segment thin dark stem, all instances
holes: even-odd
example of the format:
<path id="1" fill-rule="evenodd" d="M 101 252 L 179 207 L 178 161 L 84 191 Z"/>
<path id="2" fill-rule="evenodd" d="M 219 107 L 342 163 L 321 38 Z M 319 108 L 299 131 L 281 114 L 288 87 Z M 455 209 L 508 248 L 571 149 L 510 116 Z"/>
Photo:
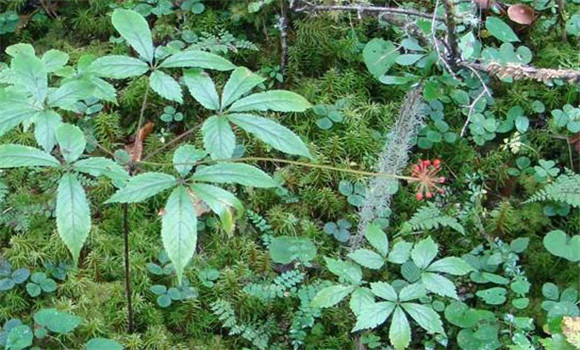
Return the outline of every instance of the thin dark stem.
<path id="1" fill-rule="evenodd" d="M 449 45 L 449 58 L 451 66 L 454 70 L 456 67 L 456 62 L 458 55 L 458 47 L 456 33 L 456 27 L 455 23 L 453 5 L 450 0 L 443 0 L 446 16 L 445 20 L 447 28 L 447 41 Z"/>
<path id="2" fill-rule="evenodd" d="M 150 86 L 148 83 L 146 89 L 140 111 L 140 113 L 137 128 L 135 135 L 135 140 L 137 140 L 137 138 L 142 127 L 144 117 L 144 113 L 146 108 Z"/>
<path id="3" fill-rule="evenodd" d="M 123 217 L 122 215 L 123 225 L 124 251 L 125 286 L 125 291 L 127 304 L 128 316 L 128 322 L 127 329 L 128 333 L 134 333 L 134 315 L 132 301 L 131 280 L 130 267 L 129 244 L 129 238 L 130 228 L 129 223 L 128 204 L 124 203 L 122 206 Z"/>

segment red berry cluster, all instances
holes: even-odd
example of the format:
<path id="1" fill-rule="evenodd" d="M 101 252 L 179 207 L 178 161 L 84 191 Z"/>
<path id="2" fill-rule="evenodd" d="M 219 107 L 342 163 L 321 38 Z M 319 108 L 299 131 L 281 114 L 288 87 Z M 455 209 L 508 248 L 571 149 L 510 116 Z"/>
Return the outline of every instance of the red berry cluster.
<path id="1" fill-rule="evenodd" d="M 446 181 L 444 176 L 437 176 L 441 169 L 441 162 L 438 158 L 432 161 L 428 160 L 419 160 L 418 163 L 414 164 L 411 174 L 412 179 L 408 182 L 415 184 L 417 189 L 416 196 L 417 200 L 421 200 L 425 197 L 428 198 L 432 198 L 435 193 L 444 193 L 444 190 L 438 186 Z"/>

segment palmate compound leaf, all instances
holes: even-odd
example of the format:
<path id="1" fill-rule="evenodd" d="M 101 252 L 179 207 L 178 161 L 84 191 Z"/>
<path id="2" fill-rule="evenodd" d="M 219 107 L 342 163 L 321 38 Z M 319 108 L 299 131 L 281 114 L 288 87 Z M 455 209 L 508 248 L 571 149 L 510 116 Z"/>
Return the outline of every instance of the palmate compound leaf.
<path id="1" fill-rule="evenodd" d="M 444 333 L 444 331 L 440 317 L 432 308 L 424 305 L 413 303 L 402 303 L 401 305 L 406 312 L 425 330 L 430 333 Z"/>
<path id="2" fill-rule="evenodd" d="M 78 161 L 73 164 L 73 169 L 76 171 L 88 174 L 96 177 L 101 176 L 105 176 L 112 180 L 117 187 L 123 187 L 130 178 L 129 175 L 125 169 L 113 160 L 102 157 L 92 157 L 84 159 Z"/>
<path id="3" fill-rule="evenodd" d="M 400 306 L 397 306 L 394 311 L 389 332 L 389 339 L 394 348 L 397 350 L 405 349 L 409 345 L 411 338 L 411 331 L 409 323 L 407 318 Z"/>
<path id="4" fill-rule="evenodd" d="M 164 173 L 149 172 L 132 177 L 126 186 L 120 189 L 104 203 L 129 203 L 140 202 L 161 192 L 170 188 L 174 187 L 177 183 L 176 179 L 172 176 Z"/>
<path id="5" fill-rule="evenodd" d="M 70 173 L 63 175 L 59 183 L 57 191 L 56 210 L 56 216 L 57 230 L 61 238 L 71 253 L 76 265 L 78 262 L 79 254 L 89 233 L 91 225 L 91 218 L 89 204 L 84 190 L 76 176 Z"/>
<path id="6" fill-rule="evenodd" d="M 149 83 L 151 88 L 160 96 L 168 100 L 174 101 L 179 103 L 183 103 L 182 91 L 180 85 L 174 78 L 167 74 L 159 70 L 155 70 L 149 77 Z"/>
<path id="7" fill-rule="evenodd" d="M 139 76 L 145 73 L 149 70 L 149 66 L 144 62 L 138 59 L 131 57 L 119 55 L 111 55 L 107 56 L 101 57 L 92 62 L 89 68 L 90 72 L 100 77 L 119 79 L 123 79 L 136 76 Z"/>
<path id="8" fill-rule="evenodd" d="M 447 278 L 435 273 L 425 272 L 421 274 L 421 280 L 425 288 L 430 291 L 434 293 L 439 295 L 453 298 L 457 300 L 459 299 L 458 294 L 457 296 L 455 285 Z"/>
<path id="9" fill-rule="evenodd" d="M 353 291 L 355 287 L 351 286 L 337 285 L 322 288 L 312 300 L 310 304 L 311 307 L 320 308 L 326 308 L 331 307 L 337 304 Z"/>
<path id="10" fill-rule="evenodd" d="M 447 257 L 436 261 L 430 265 L 426 270 L 432 272 L 446 273 L 458 276 L 464 275 L 474 270 L 467 262 L 460 258 L 454 257 Z"/>
<path id="11" fill-rule="evenodd" d="M 258 85 L 266 80 L 266 79 L 252 72 L 248 69 L 244 67 L 237 67 L 232 73 L 223 90 L 222 94 L 221 109 L 225 108 Z"/>
<path id="12" fill-rule="evenodd" d="M 273 90 L 252 94 L 236 101 L 227 109 L 231 113 L 237 112 L 258 111 L 294 112 L 303 112 L 312 107 L 310 103 L 303 97 L 293 92 L 282 90 Z"/>
<path id="13" fill-rule="evenodd" d="M 118 32 L 141 56 L 149 62 L 152 62 L 154 57 L 154 50 L 151 32 L 145 18 L 135 11 L 123 9 L 117 9 L 113 12 L 112 21 L 113 25 Z"/>
<path id="14" fill-rule="evenodd" d="M 235 148 L 235 135 L 226 117 L 222 116 L 212 116 L 203 123 L 202 131 L 204 147 L 210 152 L 211 158 L 217 160 L 221 159 L 222 160 L 231 158 Z"/>
<path id="15" fill-rule="evenodd" d="M 234 217 L 232 213 L 232 209 L 235 209 L 239 216 L 243 211 L 243 204 L 230 192 L 215 186 L 200 183 L 197 183 L 190 186 L 196 197 L 200 199 L 208 205 L 214 213 L 218 215 L 226 232 L 232 233 L 234 226 Z"/>
<path id="16" fill-rule="evenodd" d="M 289 129 L 269 119 L 252 114 L 238 113 L 226 115 L 230 121 L 246 131 L 252 134 L 267 144 L 280 151 L 290 154 L 302 156 L 312 159 L 312 156 L 303 141 L 294 133 Z"/>
<path id="17" fill-rule="evenodd" d="M 434 259 L 438 252 L 438 246 L 431 237 L 422 240 L 415 245 L 411 252 L 411 257 L 413 261 L 418 267 L 422 269 L 426 268 Z"/>
<path id="18" fill-rule="evenodd" d="M 215 110 L 219 109 L 220 105 L 219 97 L 214 83 L 210 76 L 204 71 L 197 69 L 192 69 L 185 72 L 183 79 L 184 82 L 188 88 L 192 97 L 204 107 L 211 110 Z"/>
<path id="19" fill-rule="evenodd" d="M 173 191 L 167 201 L 162 219 L 162 239 L 164 248 L 168 255 L 176 270 L 179 283 L 181 286 L 182 280 L 183 272 L 187 264 L 193 256 L 197 242 L 197 214 L 191 196 L 186 187 L 182 186 L 178 186 Z"/>
<path id="20" fill-rule="evenodd" d="M 360 315 L 357 318 L 356 323 L 352 331 L 353 332 L 365 329 L 372 329 L 385 322 L 391 314 L 395 308 L 396 304 L 389 301 L 373 303 L 364 306 L 361 309 Z"/>
<path id="21" fill-rule="evenodd" d="M 32 166 L 30 167 L 40 166 L 56 167 L 60 165 L 59 161 L 51 155 L 45 152 L 35 148 L 26 146 L 11 144 L 0 145 L 0 168 L 11 168 Z"/>
<path id="22" fill-rule="evenodd" d="M 260 169 L 246 164 L 236 163 L 230 163 L 225 162 L 198 168 L 192 178 L 197 181 L 219 183 L 235 183 L 247 186 L 262 188 L 278 187 L 278 183 Z"/>
<path id="23" fill-rule="evenodd" d="M 170 56 L 158 66 L 161 68 L 196 68 L 209 69 L 221 71 L 229 71 L 237 67 L 229 61 L 217 55 L 206 52 L 194 50 L 189 50 L 187 51 L 179 52 Z"/>
<path id="24" fill-rule="evenodd" d="M 348 257 L 355 261 L 360 265 L 368 268 L 377 270 L 381 268 L 384 264 L 384 258 L 380 255 L 368 249 L 360 248 L 355 251 L 348 254 Z"/>

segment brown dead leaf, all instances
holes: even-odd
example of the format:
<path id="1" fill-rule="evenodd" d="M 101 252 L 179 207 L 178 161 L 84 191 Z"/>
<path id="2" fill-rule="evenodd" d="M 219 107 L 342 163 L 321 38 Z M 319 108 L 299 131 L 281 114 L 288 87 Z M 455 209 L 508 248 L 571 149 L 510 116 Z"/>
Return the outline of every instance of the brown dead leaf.
<path id="1" fill-rule="evenodd" d="M 535 18 L 535 14 L 533 9 L 527 5 L 521 4 L 514 4 L 516 5 L 511 5 L 508 9 L 507 13 L 509 18 L 514 22 L 519 24 L 528 25 L 532 24 Z"/>
<path id="2" fill-rule="evenodd" d="M 143 149 L 143 142 L 154 129 L 155 123 L 151 122 L 147 122 L 139 131 L 135 139 L 132 143 L 125 145 L 125 149 L 129 154 L 131 158 L 132 162 L 138 162 L 141 160 Z"/>
<path id="3" fill-rule="evenodd" d="M 575 347 L 580 348 L 580 317 L 571 317 L 565 316 L 562 321 L 562 331 L 567 341 Z"/>

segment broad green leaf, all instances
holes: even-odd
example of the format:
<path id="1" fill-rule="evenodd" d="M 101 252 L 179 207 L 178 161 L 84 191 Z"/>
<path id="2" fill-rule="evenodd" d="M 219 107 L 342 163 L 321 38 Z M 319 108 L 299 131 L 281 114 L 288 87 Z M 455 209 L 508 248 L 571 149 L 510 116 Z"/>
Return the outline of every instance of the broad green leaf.
<path id="1" fill-rule="evenodd" d="M 140 202 L 174 186 L 178 183 L 173 176 L 162 173 L 150 172 L 132 177 L 128 183 L 127 186 L 119 190 L 104 203 L 127 203 Z"/>
<path id="2" fill-rule="evenodd" d="M 369 304 L 362 307 L 359 315 L 357 316 L 357 320 L 355 326 L 352 331 L 353 332 L 365 329 L 372 329 L 385 322 L 394 310 L 396 304 L 392 302 L 379 302 L 377 303 Z"/>
<path id="3" fill-rule="evenodd" d="M 56 139 L 55 132 L 56 128 L 61 124 L 62 120 L 61 116 L 57 113 L 51 110 L 45 110 L 38 113 L 35 118 L 35 138 L 37 142 L 45 151 L 50 153 L 54 147 L 56 143 Z"/>
<path id="4" fill-rule="evenodd" d="M 0 145 L 0 168 L 8 168 L 33 166 L 42 166 L 55 167 L 60 165 L 57 159 L 45 152 L 35 148 L 26 146 L 11 144 Z"/>
<path id="5" fill-rule="evenodd" d="M 227 232 L 232 232 L 234 227 L 233 215 L 230 209 L 235 208 L 238 213 L 242 213 L 243 209 L 242 203 L 230 192 L 215 186 L 199 183 L 191 185 L 191 187 L 195 196 L 207 204 L 210 209 L 220 217 L 220 219 L 224 228 Z"/>
<path id="6" fill-rule="evenodd" d="M 316 248 L 310 239 L 303 237 L 279 236 L 273 238 L 268 248 L 269 248 L 270 256 L 273 262 L 281 264 L 288 264 L 295 260 L 305 263 L 314 259 L 316 255 Z"/>
<path id="7" fill-rule="evenodd" d="M 405 311 L 424 329 L 430 333 L 438 333 L 443 334 L 444 332 L 442 325 L 442 322 L 439 315 L 430 307 L 414 303 L 403 303 L 402 306 Z"/>
<path id="8" fill-rule="evenodd" d="M 189 70 L 183 75 L 183 80 L 190 92 L 192 96 L 197 101 L 203 106 L 208 109 L 213 110 L 219 109 L 220 104 L 218 95 L 213 81 L 207 73 L 201 70 Z"/>
<path id="9" fill-rule="evenodd" d="M 154 49 L 152 39 L 152 35 L 147 22 L 144 17 L 135 11 L 123 9 L 117 9 L 113 12 L 112 19 L 112 23 L 115 28 L 126 41 L 144 58 L 149 62 L 152 62 L 154 57 Z"/>
<path id="10" fill-rule="evenodd" d="M 47 72 L 53 72 L 62 67 L 65 66 L 69 59 L 69 55 L 67 53 L 57 50 L 51 49 L 45 53 L 41 59 L 44 64 L 46 68 Z"/>
<path id="11" fill-rule="evenodd" d="M 105 176 L 112 180 L 117 187 L 123 187 L 130 178 L 126 170 L 113 160 L 101 157 L 90 157 L 90 158 L 79 160 L 73 164 L 73 169 L 76 171 L 91 175 L 96 177 L 101 176 Z"/>
<path id="12" fill-rule="evenodd" d="M 474 270 L 468 263 L 461 259 L 456 257 L 446 257 L 435 262 L 428 267 L 427 271 L 435 272 L 446 273 L 458 276 L 464 275 Z"/>
<path id="13" fill-rule="evenodd" d="M 235 135 L 226 117 L 222 116 L 212 116 L 205 121 L 202 127 L 202 131 L 204 147 L 210 154 L 212 159 L 217 160 L 222 160 L 229 159 L 232 157 L 235 147 Z"/>
<path id="14" fill-rule="evenodd" d="M 55 309 L 42 309 L 34 315 L 34 321 L 39 325 L 45 327 L 52 332 L 60 334 L 64 334 L 72 332 L 82 321 L 82 319 L 72 314 L 66 312 L 62 312 Z"/>
<path id="15" fill-rule="evenodd" d="M 388 239 L 386 235 L 377 224 L 372 224 L 368 226 L 368 227 L 365 233 L 365 237 L 372 247 L 376 249 L 383 257 L 387 256 L 389 248 Z"/>
<path id="16" fill-rule="evenodd" d="M 237 163 L 228 163 L 224 162 L 209 166 L 201 167 L 197 169 L 193 176 L 194 180 L 198 181 L 220 183 L 235 183 L 247 186 L 265 188 L 274 187 L 278 186 L 277 182 L 261 170 L 253 166 Z"/>
<path id="17" fill-rule="evenodd" d="M 375 282 L 370 284 L 372 293 L 377 296 L 381 298 L 389 301 L 396 302 L 398 298 L 395 290 L 389 283 L 385 282 Z"/>
<path id="18" fill-rule="evenodd" d="M 256 93 L 240 99 L 234 102 L 229 108 L 230 112 L 263 111 L 292 112 L 303 112 L 312 107 L 311 104 L 303 97 L 293 92 L 282 90 L 271 90 L 271 91 Z"/>
<path id="19" fill-rule="evenodd" d="M 476 295 L 484 300 L 485 303 L 492 305 L 500 305 L 504 303 L 507 299 L 506 295 L 507 291 L 505 288 L 499 287 L 495 287 L 484 290 L 480 290 L 476 292 Z"/>
<path id="20" fill-rule="evenodd" d="M 7 350 L 20 350 L 25 349 L 32 345 L 34 335 L 31 329 L 26 325 L 21 324 L 14 327 L 10 330 L 6 336 L 5 341 L 6 341 L 5 345 Z"/>
<path id="21" fill-rule="evenodd" d="M 35 56 L 24 54 L 20 54 L 12 60 L 11 68 L 16 78 L 16 82 L 18 86 L 22 86 L 25 90 L 29 92 L 38 103 L 42 103 L 45 101 L 48 91 L 48 87 L 47 72 L 46 68 L 41 60 Z"/>
<path id="22" fill-rule="evenodd" d="M 181 88 L 178 82 L 173 78 L 169 75 L 161 71 L 157 70 L 152 72 L 149 78 L 149 84 L 153 91 L 154 91 L 162 97 L 169 100 L 178 102 L 179 103 L 183 103 L 182 93 Z"/>
<path id="23" fill-rule="evenodd" d="M 326 264 L 329 271 L 350 284 L 359 285 L 362 280 L 362 271 L 360 266 L 350 262 L 329 258 L 325 257 Z"/>
<path id="24" fill-rule="evenodd" d="M 331 307 L 337 304 L 353 291 L 355 287 L 351 286 L 335 285 L 321 289 L 312 300 L 310 304 L 311 307 L 320 308 L 326 308 Z"/>
<path id="25" fill-rule="evenodd" d="M 36 56 L 34 47 L 30 44 L 24 43 L 16 43 L 18 44 L 11 45 L 6 48 L 5 52 L 13 58 L 19 55 L 24 54 L 32 56 Z"/>
<path id="26" fill-rule="evenodd" d="M 82 131 L 77 126 L 65 123 L 61 123 L 56 129 L 56 139 L 59 145 L 60 151 L 64 158 L 68 163 L 72 163 L 80 157 L 84 151 L 86 146 L 86 140 Z"/>
<path id="27" fill-rule="evenodd" d="M 167 201 L 162 219 L 162 235 L 163 245 L 168 255 L 176 270 L 179 283 L 181 285 L 184 268 L 193 256 L 195 252 L 197 241 L 197 214 L 191 198 L 186 188 L 182 186 L 178 186 L 173 191 Z"/>
<path id="28" fill-rule="evenodd" d="M 560 230 L 553 230 L 548 233 L 543 239 L 543 243 L 546 249 L 552 254 L 556 256 L 564 258 L 572 262 L 580 261 L 580 235 L 577 235 L 570 237 L 564 232 Z"/>
<path id="29" fill-rule="evenodd" d="M 266 79 L 258 75 L 253 73 L 248 69 L 244 67 L 237 67 L 232 73 L 229 79 L 223 89 L 222 95 L 221 108 L 225 108 L 258 85 L 265 81 Z"/>
<path id="30" fill-rule="evenodd" d="M 519 39 L 510 26 L 497 17 L 489 16 L 486 20 L 486 28 L 494 37 L 503 42 L 516 42 L 520 41 Z"/>
<path id="31" fill-rule="evenodd" d="M 94 76 L 88 78 L 88 81 L 92 84 L 93 88 L 93 93 L 94 97 L 117 104 L 116 97 L 116 90 L 114 86 L 102 79 Z"/>
<path id="32" fill-rule="evenodd" d="M 433 273 L 425 272 L 421 274 L 421 280 L 425 288 L 430 291 L 436 294 L 453 298 L 458 300 L 459 298 L 456 292 L 455 285 L 448 279 L 440 275 Z"/>
<path id="33" fill-rule="evenodd" d="M 90 82 L 79 80 L 81 81 L 74 81 L 64 84 L 57 89 L 50 91 L 48 98 L 48 103 L 50 107 L 56 107 L 71 111 L 71 107 L 80 100 L 91 97 L 93 90 L 93 86 Z"/>
<path id="34" fill-rule="evenodd" d="M 395 63 L 400 54 L 398 50 L 392 42 L 377 38 L 368 42 L 365 46 L 363 52 L 363 59 L 370 73 L 377 78 L 383 76 Z"/>
<path id="35" fill-rule="evenodd" d="M 438 252 L 438 246 L 431 237 L 422 240 L 415 245 L 411 252 L 411 256 L 415 264 L 421 269 L 425 269 L 434 259 Z"/>
<path id="36" fill-rule="evenodd" d="M 409 301 L 417 299 L 419 299 L 426 296 L 426 291 L 422 283 L 421 282 L 417 282 L 417 283 L 410 284 L 401 289 L 399 293 L 399 300 L 402 301 Z"/>
<path id="37" fill-rule="evenodd" d="M 369 288 L 358 287 L 352 294 L 349 302 L 349 306 L 351 310 L 355 316 L 359 316 L 363 307 L 369 304 L 375 303 L 374 296 Z"/>
<path id="38" fill-rule="evenodd" d="M 0 103 L 0 136 L 4 135 L 7 132 L 22 123 L 29 121 L 38 113 L 38 109 L 34 107 L 27 104 L 19 103 L 21 104 L 7 103 Z"/>
<path id="39" fill-rule="evenodd" d="M 174 167 L 179 174 L 184 177 L 189 174 L 194 165 L 194 163 L 205 157 L 207 154 L 205 151 L 197 149 L 195 146 L 186 144 L 179 147 L 174 153 L 173 157 L 173 161 Z"/>
<path id="40" fill-rule="evenodd" d="M 409 259 L 411 250 L 413 246 L 412 243 L 401 241 L 394 244 L 393 248 L 389 254 L 387 260 L 390 262 L 398 264 L 403 264 Z"/>
<path id="41" fill-rule="evenodd" d="M 142 75 L 149 70 L 149 66 L 144 62 L 138 59 L 126 56 L 116 55 L 107 56 L 101 57 L 92 62 L 90 66 L 90 71 L 98 76 L 107 78 L 122 79 Z"/>
<path id="42" fill-rule="evenodd" d="M 211 53 L 200 51 L 192 50 L 190 51 L 179 52 L 172 55 L 160 64 L 159 68 L 194 68 L 211 69 L 221 71 L 226 71 L 234 69 L 236 67 L 231 62 L 217 55 Z"/>
<path id="43" fill-rule="evenodd" d="M 56 216 L 57 230 L 61 238 L 71 253 L 76 266 L 77 265 L 80 252 L 88 236 L 91 226 L 91 218 L 89 204 L 87 200 L 85 192 L 79 181 L 74 174 L 66 173 L 60 180 L 57 191 L 56 210 Z"/>
<path id="44" fill-rule="evenodd" d="M 348 254 L 348 257 L 355 261 L 360 265 L 372 269 L 380 269 L 384 264 L 384 259 L 378 254 L 372 251 L 367 249 L 362 248 Z"/>
<path id="45" fill-rule="evenodd" d="M 92 338 L 87 344 L 86 350 L 123 350 L 123 345 L 118 342 L 110 339 L 102 338 Z"/>
<path id="46" fill-rule="evenodd" d="M 409 323 L 407 318 L 400 306 L 397 306 L 394 311 L 389 332 L 389 339 L 394 348 L 397 350 L 405 349 L 409 345 L 411 338 L 411 331 Z"/>
<path id="47" fill-rule="evenodd" d="M 269 119 L 250 114 L 239 114 L 230 114 L 226 116 L 230 121 L 274 148 L 283 152 L 290 154 L 302 156 L 313 159 L 308 149 L 301 139 L 289 129 Z"/>

